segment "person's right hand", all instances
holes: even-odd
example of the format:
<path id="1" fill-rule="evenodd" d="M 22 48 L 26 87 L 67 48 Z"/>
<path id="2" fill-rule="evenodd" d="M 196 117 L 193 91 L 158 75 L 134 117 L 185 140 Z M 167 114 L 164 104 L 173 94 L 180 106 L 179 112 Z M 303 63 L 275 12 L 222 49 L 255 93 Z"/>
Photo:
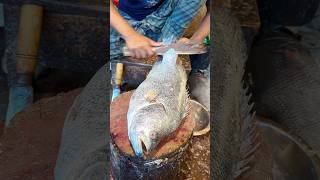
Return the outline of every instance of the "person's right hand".
<path id="1" fill-rule="evenodd" d="M 161 44 L 160 42 L 156 42 L 138 33 L 135 33 L 131 35 L 126 37 L 125 36 L 126 45 L 132 57 L 139 58 L 144 58 L 152 56 L 155 53 L 152 48 L 155 47 L 160 46 Z"/>

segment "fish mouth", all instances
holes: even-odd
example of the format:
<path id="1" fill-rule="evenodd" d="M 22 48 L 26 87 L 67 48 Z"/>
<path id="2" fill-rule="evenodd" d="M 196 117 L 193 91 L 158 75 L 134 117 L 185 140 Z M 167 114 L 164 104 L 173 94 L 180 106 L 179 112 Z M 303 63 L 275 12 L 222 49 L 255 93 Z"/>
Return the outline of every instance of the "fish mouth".
<path id="1" fill-rule="evenodd" d="M 146 137 L 142 136 L 139 136 L 138 139 L 139 148 L 143 155 L 146 155 L 150 153 L 151 148 L 150 144 L 151 145 L 149 141 L 144 138 Z"/>
<path id="2" fill-rule="evenodd" d="M 141 151 L 143 155 L 149 154 L 147 153 L 149 152 L 145 143 L 142 138 L 140 138 L 138 139 Z"/>
<path id="3" fill-rule="evenodd" d="M 150 144 L 148 140 L 148 139 L 144 138 L 146 137 L 142 135 L 136 135 L 134 132 L 133 134 L 129 134 L 131 135 L 129 139 L 130 139 L 131 145 L 135 154 L 139 157 L 146 157 L 150 150 Z"/>

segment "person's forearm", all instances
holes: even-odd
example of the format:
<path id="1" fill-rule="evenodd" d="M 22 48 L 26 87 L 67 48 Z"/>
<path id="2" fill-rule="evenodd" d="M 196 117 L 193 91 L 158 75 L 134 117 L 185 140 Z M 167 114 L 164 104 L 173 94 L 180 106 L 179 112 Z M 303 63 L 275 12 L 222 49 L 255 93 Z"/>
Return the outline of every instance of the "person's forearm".
<path id="1" fill-rule="evenodd" d="M 210 34 L 210 12 L 207 12 L 207 13 L 204 19 L 201 23 L 199 28 L 198 29 L 193 35 L 191 38 L 191 40 L 197 41 L 201 41 L 207 36 Z"/>
<path id="2" fill-rule="evenodd" d="M 120 34 L 125 38 L 131 36 L 131 35 L 136 33 L 136 32 L 130 25 L 119 13 L 115 8 L 113 3 L 112 0 L 110 0 L 110 24 L 112 28 L 113 28 Z"/>

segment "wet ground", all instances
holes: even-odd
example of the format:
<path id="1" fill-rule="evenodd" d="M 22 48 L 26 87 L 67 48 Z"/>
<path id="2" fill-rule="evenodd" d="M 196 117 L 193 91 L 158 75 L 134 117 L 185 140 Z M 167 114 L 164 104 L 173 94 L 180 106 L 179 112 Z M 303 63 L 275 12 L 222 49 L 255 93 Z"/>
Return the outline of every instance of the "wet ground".
<path id="1" fill-rule="evenodd" d="M 188 180 L 206 180 L 210 179 L 210 133 L 206 133 L 208 134 L 201 136 L 193 137 L 191 145 L 187 151 L 186 156 L 186 158 L 182 165 L 182 167 L 180 175 L 179 175 L 181 179 Z"/>

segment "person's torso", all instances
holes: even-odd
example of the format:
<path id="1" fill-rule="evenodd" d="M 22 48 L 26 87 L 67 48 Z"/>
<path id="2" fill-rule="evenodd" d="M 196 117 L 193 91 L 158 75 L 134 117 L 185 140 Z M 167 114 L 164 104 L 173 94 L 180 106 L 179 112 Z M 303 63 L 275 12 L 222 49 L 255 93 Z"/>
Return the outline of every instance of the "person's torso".
<path id="1" fill-rule="evenodd" d="M 162 4 L 164 0 L 119 0 L 118 8 L 129 15 L 133 18 L 140 21 L 141 20 L 142 20 L 148 15 L 157 10 L 158 7 Z"/>

